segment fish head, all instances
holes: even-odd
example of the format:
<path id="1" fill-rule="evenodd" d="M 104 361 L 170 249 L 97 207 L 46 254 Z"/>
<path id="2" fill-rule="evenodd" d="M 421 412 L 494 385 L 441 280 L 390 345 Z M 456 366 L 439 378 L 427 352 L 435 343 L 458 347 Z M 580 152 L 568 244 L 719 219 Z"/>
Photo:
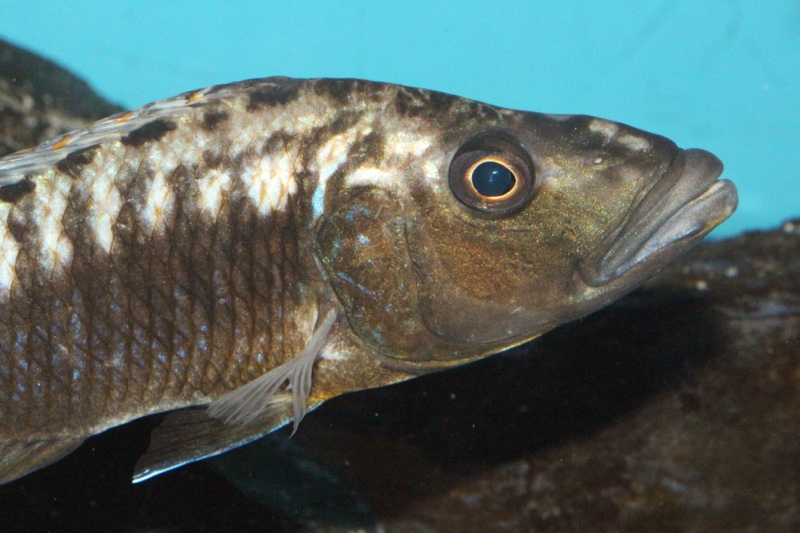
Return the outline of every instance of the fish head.
<path id="1" fill-rule="evenodd" d="M 681 150 L 669 139 L 621 124 L 586 116 L 556 116 L 507 110 L 467 101 L 447 103 L 447 111 L 397 120 L 397 127 L 415 141 L 416 154 L 407 145 L 405 158 L 385 145 L 375 163 L 386 171 L 385 182 L 352 180 L 322 225 L 318 237 L 319 255 L 356 336 L 370 349 L 415 368 L 447 366 L 522 343 L 562 323 L 585 315 L 625 295 L 698 242 L 735 210 L 738 197 L 733 183 L 719 179 L 723 163 L 704 150 Z"/>

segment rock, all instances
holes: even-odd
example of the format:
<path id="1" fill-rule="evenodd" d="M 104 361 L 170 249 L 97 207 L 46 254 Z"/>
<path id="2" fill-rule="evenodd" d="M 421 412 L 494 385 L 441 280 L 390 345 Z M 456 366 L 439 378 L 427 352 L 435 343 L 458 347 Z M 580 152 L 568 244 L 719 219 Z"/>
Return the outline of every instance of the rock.
<path id="1" fill-rule="evenodd" d="M 84 126 L 96 120 L 123 110 L 118 106 L 107 102 L 97 95 L 86 83 L 49 60 L 44 59 L 0 39 L 0 157 L 37 144 L 52 137 Z"/>

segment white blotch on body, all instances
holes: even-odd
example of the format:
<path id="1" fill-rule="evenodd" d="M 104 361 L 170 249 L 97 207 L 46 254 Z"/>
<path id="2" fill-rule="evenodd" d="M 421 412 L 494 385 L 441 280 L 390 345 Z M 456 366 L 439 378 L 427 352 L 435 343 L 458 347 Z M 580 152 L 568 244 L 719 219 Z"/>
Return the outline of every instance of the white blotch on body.
<path id="1" fill-rule="evenodd" d="M 390 181 L 392 177 L 392 173 L 375 168 L 365 167 L 360 167 L 352 172 L 346 177 L 345 184 L 346 187 L 364 186 L 366 185 L 379 186 L 384 185 Z"/>
<path id="2" fill-rule="evenodd" d="M 72 244 L 65 234 L 62 221 L 68 202 L 68 197 L 71 184 L 67 179 L 52 179 L 47 182 L 47 201 L 36 202 L 33 214 L 33 219 L 39 222 L 39 242 L 41 263 L 46 270 L 54 271 L 58 268 L 62 268 L 70 263 L 72 258 Z"/>
<path id="3" fill-rule="evenodd" d="M 312 196 L 312 204 L 313 216 L 316 220 L 323 213 L 324 209 L 324 202 L 325 184 L 319 184 L 315 190 Z"/>
<path id="4" fill-rule="evenodd" d="M 431 161 L 426 161 L 423 165 L 424 174 L 427 179 L 433 181 L 437 180 L 440 176 L 439 167 L 435 162 Z"/>
<path id="5" fill-rule="evenodd" d="M 348 153 L 359 133 L 368 134 L 370 130 L 360 131 L 358 127 L 354 126 L 345 132 L 332 137 L 320 147 L 313 163 L 313 169 L 317 171 L 318 179 L 317 186 L 312 197 L 313 218 L 318 218 L 323 213 L 325 208 L 324 204 L 325 192 L 328 180 L 347 160 Z"/>
<path id="6" fill-rule="evenodd" d="M 186 144 L 180 154 L 180 162 L 185 168 L 190 169 L 195 168 L 201 160 L 203 162 L 203 154 L 209 144 L 209 140 L 204 132 L 201 134 L 192 136 L 192 142 Z M 186 128 L 186 125 L 181 125 L 180 128 Z"/>
<path id="7" fill-rule="evenodd" d="M 252 162 L 250 166 L 245 166 L 240 176 L 241 180 L 245 187 L 247 196 L 262 216 L 274 211 L 280 211 L 286 208 L 289 196 L 297 193 L 297 184 L 294 177 L 295 169 L 292 159 L 284 152 L 280 152 L 274 156 L 264 156 Z"/>
<path id="8" fill-rule="evenodd" d="M 629 133 L 623 133 L 619 135 L 619 126 L 612 122 L 601 119 L 593 119 L 589 124 L 589 129 L 591 132 L 598 133 L 604 136 L 606 143 L 615 141 L 635 151 L 643 151 L 649 149 L 651 146 L 650 142 L 645 139 Z"/>
<path id="9" fill-rule="evenodd" d="M 648 150 L 651 146 L 650 142 L 643 138 L 625 133 L 627 134 L 620 135 L 616 140 L 621 144 L 633 150 L 638 151 L 643 151 Z"/>
<path id="10" fill-rule="evenodd" d="M 220 212 L 225 194 L 229 191 L 231 182 L 231 176 L 229 172 L 212 169 L 198 181 L 200 208 L 207 214 L 213 218 L 216 218 Z"/>
<path id="11" fill-rule="evenodd" d="M 618 126 L 615 123 L 601 119 L 593 119 L 589 124 L 589 131 L 603 135 L 605 137 L 606 143 L 612 141 L 618 130 Z"/>
<path id="12" fill-rule="evenodd" d="M 12 284 L 16 278 L 15 271 L 15 264 L 17 256 L 19 252 L 19 246 L 9 230 L 7 222 L 9 213 L 11 209 L 11 205 L 6 203 L 0 204 L 0 290 L 5 291 L 10 290 Z"/>
<path id="13" fill-rule="evenodd" d="M 386 141 L 387 150 L 394 156 L 406 158 L 410 156 L 419 157 L 431 146 L 432 142 L 431 138 L 427 135 L 406 131 L 398 131 L 387 136 Z"/>
<path id="14" fill-rule="evenodd" d="M 91 213 L 89 224 L 97 243 L 106 253 L 110 253 L 113 242 L 113 228 L 122 205 L 122 198 L 113 180 L 107 178 L 108 174 L 117 170 L 118 164 L 112 163 L 113 159 L 104 159 L 99 168 L 88 170 L 86 175 L 87 181 L 91 183 L 90 187 L 91 203 Z M 109 168 L 112 164 L 114 168 Z"/>
<path id="15" fill-rule="evenodd" d="M 142 220 L 148 229 L 152 231 L 162 228 L 173 207 L 174 201 L 174 194 L 163 172 L 159 170 L 155 175 L 149 185 L 149 189 L 140 215 Z"/>
<path id="16" fill-rule="evenodd" d="M 349 359 L 351 355 L 347 350 L 340 347 L 329 344 L 324 347 L 321 351 L 319 358 L 329 361 L 345 361 Z"/>
<path id="17" fill-rule="evenodd" d="M 168 178 L 167 173 L 172 173 L 177 169 L 180 162 L 180 155 L 175 151 L 180 149 L 180 143 L 160 141 L 154 145 L 149 153 L 145 164 L 155 171 L 147 192 L 147 196 L 141 211 L 141 218 L 147 228 L 152 231 L 160 231 L 165 229 L 167 221 L 173 209 L 175 200 L 174 192 Z M 135 156 L 130 158 L 135 161 Z"/>

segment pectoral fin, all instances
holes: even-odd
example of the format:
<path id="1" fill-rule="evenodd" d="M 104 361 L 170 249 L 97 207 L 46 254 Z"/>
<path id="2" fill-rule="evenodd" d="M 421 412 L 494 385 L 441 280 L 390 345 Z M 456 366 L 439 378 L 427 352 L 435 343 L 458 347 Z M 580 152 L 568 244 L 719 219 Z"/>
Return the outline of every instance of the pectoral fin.
<path id="1" fill-rule="evenodd" d="M 284 425 L 293 419 L 295 431 L 305 413 L 321 404 L 322 400 L 307 400 L 311 388 L 313 366 L 337 317 L 336 312 L 329 312 L 323 319 L 319 319 L 314 332 L 305 347 L 295 358 L 214 401 L 209 407 L 190 408 L 168 414 L 161 425 L 152 432 L 149 450 L 136 464 L 133 481 L 138 482 L 188 463 L 219 454 L 252 441 Z M 288 381 L 291 393 L 278 392 Z"/>
<path id="2" fill-rule="evenodd" d="M 323 320 L 319 321 L 312 336 L 303 350 L 289 362 L 275 368 L 269 372 L 215 400 L 208 408 L 209 415 L 229 423 L 249 423 L 270 407 L 273 397 L 288 380 L 292 392 L 294 423 L 295 432 L 300 421 L 308 410 L 306 402 L 311 387 L 313 366 L 337 317 L 336 312 L 330 312 Z"/>
<path id="3" fill-rule="evenodd" d="M 83 441 L 84 437 L 60 437 L 56 438 L 29 440 L 11 440 L 0 443 L 0 484 L 9 482 L 57 461 L 77 448 Z"/>

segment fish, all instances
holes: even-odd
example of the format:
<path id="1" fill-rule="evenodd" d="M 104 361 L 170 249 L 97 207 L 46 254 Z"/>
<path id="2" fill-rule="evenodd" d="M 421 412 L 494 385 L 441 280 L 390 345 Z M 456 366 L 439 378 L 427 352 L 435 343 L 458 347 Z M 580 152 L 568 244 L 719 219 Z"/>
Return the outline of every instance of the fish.
<path id="1" fill-rule="evenodd" d="M 733 213 L 738 202 L 735 184 L 722 178 L 721 160 L 701 149 L 681 149 L 667 138 L 612 121 L 581 115 L 557 115 L 511 110 L 435 91 L 354 79 L 297 79 L 273 77 L 213 86 L 145 105 L 0 159 L 0 483 L 10 482 L 59 460 L 91 436 L 143 416 L 167 413 L 133 472 L 134 483 L 242 445 L 291 423 L 295 432 L 306 413 L 339 394 L 378 387 L 474 361 L 518 345 L 619 299 L 685 252 Z"/>

